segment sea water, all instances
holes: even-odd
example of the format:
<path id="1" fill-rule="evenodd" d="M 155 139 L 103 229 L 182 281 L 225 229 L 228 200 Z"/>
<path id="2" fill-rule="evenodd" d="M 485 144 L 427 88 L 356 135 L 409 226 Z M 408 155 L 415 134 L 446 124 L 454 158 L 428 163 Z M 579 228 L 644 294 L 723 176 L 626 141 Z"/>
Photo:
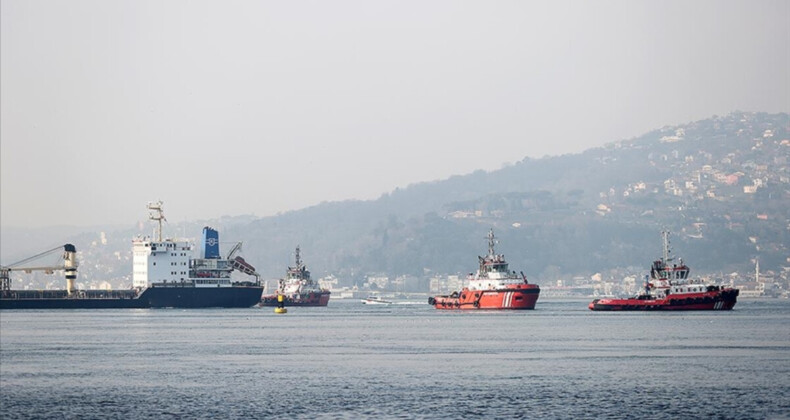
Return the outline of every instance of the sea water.
<path id="1" fill-rule="evenodd" d="M 41 310 L 0 310 L 0 419 L 44 418 L 203 419 L 226 418 L 627 418 L 683 419 L 688 418 L 790 418 L 790 300 L 740 300 L 733 311 L 675 312 L 590 312 L 586 300 L 540 300 L 533 311 L 439 311 L 426 304 L 363 305 L 359 300 L 333 300 L 324 308 L 289 308 L 287 315 L 275 315 L 272 308 L 224 309 Z"/>

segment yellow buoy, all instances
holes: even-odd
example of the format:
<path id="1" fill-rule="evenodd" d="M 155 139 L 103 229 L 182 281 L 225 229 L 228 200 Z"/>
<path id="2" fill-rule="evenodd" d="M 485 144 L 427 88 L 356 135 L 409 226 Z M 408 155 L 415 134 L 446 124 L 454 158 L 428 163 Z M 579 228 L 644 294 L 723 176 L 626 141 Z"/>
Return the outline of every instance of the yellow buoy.
<path id="1" fill-rule="evenodd" d="M 281 293 L 277 295 L 278 306 L 274 309 L 275 314 L 282 314 L 287 313 L 287 309 L 284 306 L 284 297 Z"/>

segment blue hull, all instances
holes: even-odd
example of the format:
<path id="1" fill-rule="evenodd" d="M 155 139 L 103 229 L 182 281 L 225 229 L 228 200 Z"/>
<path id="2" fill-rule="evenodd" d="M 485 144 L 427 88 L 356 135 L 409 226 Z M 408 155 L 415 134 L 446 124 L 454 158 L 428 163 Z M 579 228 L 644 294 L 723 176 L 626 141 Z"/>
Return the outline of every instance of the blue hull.
<path id="1" fill-rule="evenodd" d="M 230 308 L 240 308 L 251 307 L 260 301 L 263 290 L 261 286 L 237 286 L 235 287 L 209 288 L 181 287 L 152 287 L 145 290 L 138 297 L 132 291 L 112 292 L 85 291 L 78 293 L 78 297 L 67 297 L 64 291 L 44 291 L 40 292 L 16 291 L 6 292 L 0 299 L 0 309 L 102 309 L 125 308 L 209 308 L 213 307 Z"/>
<path id="2" fill-rule="evenodd" d="M 260 301 L 263 291 L 263 286 L 251 286 L 247 287 L 203 288 L 185 287 L 156 287 L 146 289 L 139 298 L 147 303 L 146 307 L 157 308 L 167 307 L 182 308 L 205 308 L 210 307 L 239 308 L 252 307 Z"/>

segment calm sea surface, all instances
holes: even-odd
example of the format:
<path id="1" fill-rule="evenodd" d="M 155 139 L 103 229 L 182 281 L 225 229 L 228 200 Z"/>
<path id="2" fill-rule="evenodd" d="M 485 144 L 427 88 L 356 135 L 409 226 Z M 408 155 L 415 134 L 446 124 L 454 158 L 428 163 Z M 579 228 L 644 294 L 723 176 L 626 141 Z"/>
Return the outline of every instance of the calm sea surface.
<path id="1" fill-rule="evenodd" d="M 634 313 L 593 313 L 586 308 L 588 300 L 540 300 L 534 311 L 461 313 L 438 311 L 426 304 L 364 305 L 357 301 L 332 300 L 327 308 L 290 308 L 287 315 L 275 315 L 272 308 L 181 310 L 177 309 L 0 311 L 0 419 L 43 418 L 335 418 L 645 418 L 668 419 L 703 418 L 790 418 L 790 300 L 742 300 L 729 312 Z"/>

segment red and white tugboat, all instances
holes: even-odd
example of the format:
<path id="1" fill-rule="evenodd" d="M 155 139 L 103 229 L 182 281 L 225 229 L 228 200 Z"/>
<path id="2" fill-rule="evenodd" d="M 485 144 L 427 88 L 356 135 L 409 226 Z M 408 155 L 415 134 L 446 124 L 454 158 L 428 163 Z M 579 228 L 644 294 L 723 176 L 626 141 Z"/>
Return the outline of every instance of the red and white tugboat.
<path id="1" fill-rule="evenodd" d="M 645 276 L 645 288 L 644 292 L 634 297 L 621 299 L 615 298 L 595 299 L 589 305 L 589 309 L 599 311 L 629 311 L 664 310 L 731 310 L 735 305 L 739 290 L 721 285 L 706 284 L 700 280 L 689 279 L 690 270 L 680 258 L 677 265 L 670 256 L 669 241 L 669 232 L 665 231 L 661 233 L 663 238 L 663 256 L 660 260 L 654 261 L 651 270 L 650 276 Z"/>
<path id="2" fill-rule="evenodd" d="M 496 254 L 494 250 L 495 240 L 492 229 L 488 235 L 489 244 L 488 255 L 484 257 L 479 257 L 479 268 L 476 274 L 470 274 L 468 278 L 468 285 L 459 292 L 454 292 L 450 295 L 430 297 L 427 302 L 437 309 L 469 310 L 480 309 L 534 309 L 541 289 L 535 284 L 529 284 L 523 272 L 519 275 L 510 271 L 503 255 Z"/>
<path id="3" fill-rule="evenodd" d="M 289 267 L 285 279 L 280 279 L 278 288 L 274 295 L 263 295 L 260 305 L 271 307 L 278 306 L 278 295 L 284 295 L 284 306 L 327 306 L 330 296 L 330 291 L 322 289 L 310 278 L 310 273 L 302 262 L 300 256 L 300 249 L 297 245 L 296 250 L 295 266 Z"/>

